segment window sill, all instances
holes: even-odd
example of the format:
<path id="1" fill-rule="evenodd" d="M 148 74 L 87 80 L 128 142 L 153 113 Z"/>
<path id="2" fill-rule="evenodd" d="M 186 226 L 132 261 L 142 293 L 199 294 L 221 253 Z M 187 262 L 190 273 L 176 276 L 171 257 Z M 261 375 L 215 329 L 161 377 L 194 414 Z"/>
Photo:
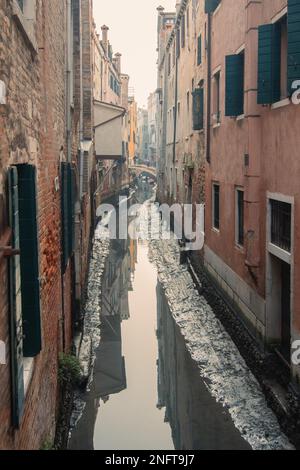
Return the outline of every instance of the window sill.
<path id="1" fill-rule="evenodd" d="M 221 123 L 219 122 L 213 125 L 213 129 L 216 129 L 220 127 L 221 125 Z"/>
<path id="2" fill-rule="evenodd" d="M 216 234 L 220 235 L 220 229 L 218 229 L 214 227 L 212 227 L 211 231 Z"/>
<path id="3" fill-rule="evenodd" d="M 29 388 L 30 383 L 33 375 L 34 367 L 34 358 L 23 358 L 23 365 L 24 373 L 23 371 L 24 385 L 24 392 L 26 396 L 26 394 Z"/>
<path id="4" fill-rule="evenodd" d="M 277 102 L 272 104 L 271 107 L 271 109 L 278 109 L 289 105 L 291 102 L 290 98 L 287 98 L 283 99 Z"/>
<path id="5" fill-rule="evenodd" d="M 35 38 L 34 27 L 34 21 L 25 17 L 16 0 L 14 0 L 13 3 L 13 16 L 24 36 L 29 46 L 33 51 L 33 52 L 37 53 L 38 49 L 37 43 Z"/>
<path id="6" fill-rule="evenodd" d="M 236 117 L 236 121 L 241 121 L 245 119 L 245 114 L 242 114 Z"/>
<path id="7" fill-rule="evenodd" d="M 236 242 L 235 245 L 236 250 L 240 253 L 243 254 L 245 253 L 245 249 L 243 245 L 240 245 L 240 244 Z"/>

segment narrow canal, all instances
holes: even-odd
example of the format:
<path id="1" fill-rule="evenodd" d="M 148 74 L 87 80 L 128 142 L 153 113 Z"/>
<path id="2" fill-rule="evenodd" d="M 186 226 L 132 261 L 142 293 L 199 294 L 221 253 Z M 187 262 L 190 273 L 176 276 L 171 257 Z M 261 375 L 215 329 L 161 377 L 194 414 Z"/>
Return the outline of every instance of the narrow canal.
<path id="1" fill-rule="evenodd" d="M 198 368 L 191 358 L 179 329 L 172 317 L 154 265 L 149 261 L 147 242 L 129 240 L 117 240 L 111 242 L 111 249 L 104 275 L 102 292 L 101 343 L 98 349 L 92 384 L 85 397 L 86 406 L 81 418 L 72 434 L 69 447 L 74 450 L 162 450 L 245 449 L 250 447 L 236 429 L 228 412 L 212 398 L 205 384 L 201 379 Z"/>

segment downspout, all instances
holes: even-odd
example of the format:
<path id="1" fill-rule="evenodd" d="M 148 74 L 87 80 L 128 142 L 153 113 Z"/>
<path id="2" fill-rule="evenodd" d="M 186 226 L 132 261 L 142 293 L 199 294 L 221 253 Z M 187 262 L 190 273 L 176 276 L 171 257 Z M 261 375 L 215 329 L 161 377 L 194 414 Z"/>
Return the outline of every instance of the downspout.
<path id="1" fill-rule="evenodd" d="M 178 105 L 177 100 L 178 102 L 178 55 L 176 58 L 175 78 L 175 98 L 174 96 L 175 101 L 175 105 L 174 122 L 174 127 L 173 146 L 173 163 L 175 163 L 176 159 L 176 150 L 177 130 L 177 121 Z"/>
<path id="2" fill-rule="evenodd" d="M 83 160 L 84 154 L 81 143 L 83 142 L 84 129 L 83 128 L 83 55 L 82 20 L 82 9 L 81 1 L 79 2 L 80 6 L 79 9 L 80 13 L 79 24 L 79 38 L 80 44 L 79 48 L 80 52 L 80 108 L 79 131 L 79 138 L 80 150 L 79 148 L 80 156 L 80 169 L 79 174 L 80 176 L 79 191 L 80 203 L 83 196 L 83 176 L 84 164 Z"/>
<path id="3" fill-rule="evenodd" d="M 71 89 L 71 64 L 70 60 L 71 48 L 71 0 L 66 0 L 66 42 L 66 134 L 67 156 L 67 162 L 71 163 L 72 158 L 71 151 L 71 101 L 70 97 Z M 65 295 L 64 276 L 63 265 L 61 265 L 61 289 L 62 325 L 62 331 L 63 353 L 66 349 L 65 324 L 65 308 L 64 301 Z"/>
<path id="4" fill-rule="evenodd" d="M 209 164 L 211 160 L 211 38 L 212 20 L 211 13 L 208 13 L 207 24 L 207 123 L 206 125 L 207 129 L 206 134 L 206 159 Z"/>
<path id="5" fill-rule="evenodd" d="M 72 76 L 72 69 L 71 71 L 72 63 L 71 57 L 72 53 L 72 17 L 72 10 L 71 0 L 66 0 L 67 8 L 67 38 L 66 55 L 67 53 L 66 62 L 67 67 L 66 74 L 66 110 L 67 130 L 66 128 L 67 136 L 67 162 L 70 163 L 72 162 L 72 152 L 71 135 L 72 131 L 71 108 L 71 102 L 72 82 L 71 84 Z"/>

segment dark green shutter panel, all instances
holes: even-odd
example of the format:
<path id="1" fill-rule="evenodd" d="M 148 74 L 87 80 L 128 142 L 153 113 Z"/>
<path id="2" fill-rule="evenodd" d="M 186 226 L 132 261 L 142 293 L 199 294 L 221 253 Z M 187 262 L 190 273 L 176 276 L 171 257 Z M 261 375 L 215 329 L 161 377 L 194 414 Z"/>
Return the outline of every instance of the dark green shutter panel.
<path id="1" fill-rule="evenodd" d="M 200 65 L 202 62 L 202 38 L 201 34 L 198 38 L 198 43 L 197 60 L 197 65 Z"/>
<path id="2" fill-rule="evenodd" d="M 62 202 L 62 262 L 63 272 L 66 269 L 69 259 L 72 254 L 74 247 L 75 218 L 75 176 L 76 178 L 75 172 L 72 168 L 71 164 L 63 162 L 61 165 L 61 180 Z"/>
<path id="3" fill-rule="evenodd" d="M 70 205 L 69 201 L 70 197 L 68 180 L 69 178 L 69 169 L 67 163 L 63 162 L 61 165 L 61 180 L 62 202 L 62 263 L 63 271 L 65 271 L 68 262 L 70 251 L 70 247 L 69 242 L 70 244 L 69 229 L 70 224 L 69 215 L 69 205 Z"/>
<path id="4" fill-rule="evenodd" d="M 243 53 L 238 55 L 232 55 L 226 56 L 226 80 L 225 103 L 225 116 L 238 116 L 244 113 L 244 57 Z"/>
<path id="5" fill-rule="evenodd" d="M 178 59 L 180 56 L 180 49 L 181 51 L 180 44 L 180 37 L 181 37 L 180 33 L 180 29 L 178 27 L 176 34 L 176 55 Z"/>
<path id="6" fill-rule="evenodd" d="M 271 104 L 280 100 L 280 77 L 281 47 L 281 28 L 279 23 L 264 25 L 259 27 L 258 33 L 259 37 L 258 50 L 258 95 L 257 100 L 258 104 Z"/>
<path id="7" fill-rule="evenodd" d="M 288 90 L 291 95 L 295 90 L 292 86 L 294 81 L 300 80 L 300 0 L 289 0 L 288 3 Z"/>
<path id="8" fill-rule="evenodd" d="M 10 336 L 11 340 L 10 345 L 11 354 L 12 384 L 12 414 L 14 427 L 19 427 L 24 407 L 24 390 L 23 367 L 23 329 L 22 322 L 21 289 L 20 256 L 14 256 L 9 259 L 9 266 L 10 278 L 9 282 L 10 302 Z M 8 190 L 9 212 L 9 221 L 12 232 L 12 247 L 16 249 L 20 249 L 19 229 L 19 213 L 18 190 L 18 176 L 16 167 L 11 167 L 8 172 Z"/>
<path id="9" fill-rule="evenodd" d="M 205 13 L 210 13 L 214 12 L 220 3 L 221 0 L 205 0 Z"/>
<path id="10" fill-rule="evenodd" d="M 26 165 L 18 165 L 19 193 L 19 214 L 20 222 L 21 278 L 22 300 L 22 307 L 23 329 L 24 337 L 23 341 L 24 357 L 35 357 L 41 352 L 41 329 L 40 306 L 39 260 L 38 241 L 37 206 L 36 183 L 36 170 L 34 166 Z"/>
<path id="11" fill-rule="evenodd" d="M 193 129 L 196 130 L 202 130 L 204 127 L 204 90 L 203 88 L 199 88 L 193 91 Z"/>
<path id="12" fill-rule="evenodd" d="M 69 182 L 68 180 L 69 188 L 69 224 L 70 222 L 69 229 L 69 252 L 71 256 L 73 254 L 74 248 L 75 226 L 75 206 L 76 184 L 76 172 L 75 172 L 70 163 L 69 168 Z"/>

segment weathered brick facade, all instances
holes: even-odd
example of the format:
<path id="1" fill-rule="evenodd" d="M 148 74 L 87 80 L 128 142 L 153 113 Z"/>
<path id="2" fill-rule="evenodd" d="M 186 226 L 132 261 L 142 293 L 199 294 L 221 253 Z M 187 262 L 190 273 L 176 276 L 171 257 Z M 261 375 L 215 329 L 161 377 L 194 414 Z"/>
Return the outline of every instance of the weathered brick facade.
<path id="1" fill-rule="evenodd" d="M 88 249 L 92 224 L 92 206 L 89 191 L 81 200 L 79 195 L 80 177 L 80 137 L 81 65 L 80 61 L 81 25 L 80 7 L 88 9 L 91 16 L 91 2 L 74 2 L 74 105 L 72 113 L 71 159 L 75 169 L 77 201 L 75 219 L 77 225 L 75 241 L 75 257 L 70 256 L 66 269 L 62 270 L 62 217 L 61 208 L 62 191 L 60 177 L 61 162 L 67 160 L 66 103 L 67 8 L 68 2 L 60 0 L 38 0 L 24 4 L 25 10 L 30 3 L 32 19 L 29 25 L 16 0 L 0 0 L 0 81 L 4 82 L 6 89 L 6 104 L 0 104 L 0 246 L 11 244 L 11 240 L 5 236 L 8 232 L 7 172 L 10 167 L 28 163 L 36 168 L 37 182 L 37 197 L 40 297 L 42 350 L 33 360 L 28 383 L 25 389 L 24 410 L 21 416 L 19 429 L 13 425 L 12 412 L 13 391 L 11 387 L 13 350 L 10 346 L 10 325 L 11 308 L 9 300 L 9 258 L 3 256 L 0 249 L 0 340 L 6 342 L 7 364 L 0 366 L 0 449 L 39 449 L 45 440 L 53 439 L 58 407 L 58 361 L 60 353 L 70 351 L 72 341 L 75 286 L 77 282 L 77 300 L 80 300 L 87 268 Z M 91 114 L 85 125 L 85 129 L 90 129 L 88 138 L 92 140 Z"/>

